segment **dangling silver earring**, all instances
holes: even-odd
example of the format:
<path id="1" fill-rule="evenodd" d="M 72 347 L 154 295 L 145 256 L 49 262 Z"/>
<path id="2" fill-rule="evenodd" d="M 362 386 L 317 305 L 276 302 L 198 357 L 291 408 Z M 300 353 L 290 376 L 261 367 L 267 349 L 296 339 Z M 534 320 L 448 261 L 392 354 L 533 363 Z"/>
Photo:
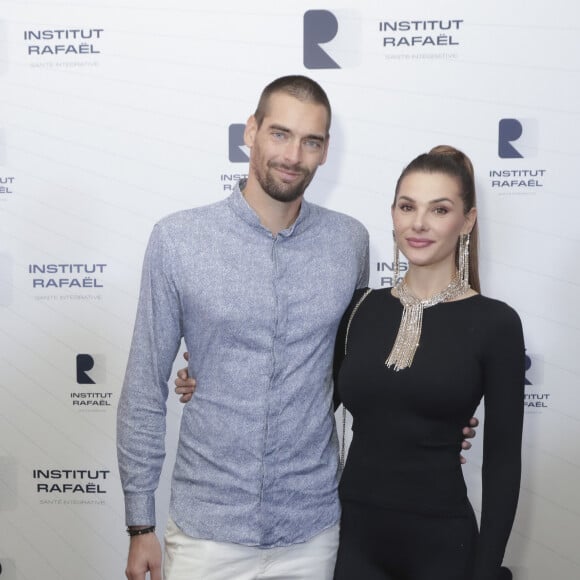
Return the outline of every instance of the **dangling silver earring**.
<path id="1" fill-rule="evenodd" d="M 469 253 L 470 233 L 460 235 L 459 243 L 458 262 L 458 274 L 462 287 L 465 289 L 469 288 Z"/>
<path id="2" fill-rule="evenodd" d="M 393 237 L 393 286 L 396 286 L 399 278 L 400 270 L 399 252 L 398 245 L 396 239 L 394 229 L 392 233 Z"/>

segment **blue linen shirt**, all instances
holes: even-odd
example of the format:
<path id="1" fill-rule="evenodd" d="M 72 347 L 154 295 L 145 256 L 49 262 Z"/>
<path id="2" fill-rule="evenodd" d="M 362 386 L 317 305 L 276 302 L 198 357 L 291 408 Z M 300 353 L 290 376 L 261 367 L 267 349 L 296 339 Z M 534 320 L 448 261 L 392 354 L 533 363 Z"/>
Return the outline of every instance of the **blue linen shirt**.
<path id="1" fill-rule="evenodd" d="M 168 380 L 183 336 L 190 355 L 189 372 L 198 381 L 193 399 L 183 407 L 169 514 L 183 532 L 192 537 L 264 547 L 285 546 L 305 541 L 337 522 L 340 512 L 337 491 L 337 443 L 332 400 L 331 365 L 337 327 L 355 289 L 368 283 L 368 233 L 361 223 L 348 216 L 303 201 L 295 224 L 275 236 L 264 228 L 237 186 L 230 197 L 214 204 L 179 212 L 162 219 L 153 229 L 145 256 L 137 315 L 125 379 L 118 407 L 117 432 L 118 459 L 125 500 L 127 525 L 151 525 L 155 523 L 155 493 L 163 463 Z"/>

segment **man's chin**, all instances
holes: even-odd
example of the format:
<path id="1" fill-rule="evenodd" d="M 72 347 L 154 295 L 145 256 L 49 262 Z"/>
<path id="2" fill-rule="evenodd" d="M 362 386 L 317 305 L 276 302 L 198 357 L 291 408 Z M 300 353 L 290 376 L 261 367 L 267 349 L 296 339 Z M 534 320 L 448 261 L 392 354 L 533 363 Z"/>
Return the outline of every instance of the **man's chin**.
<path id="1" fill-rule="evenodd" d="M 300 198 L 304 194 L 305 188 L 304 183 L 300 183 L 298 186 L 295 184 L 290 186 L 284 182 L 281 182 L 272 187 L 266 188 L 266 192 L 271 198 L 281 202 L 286 202 L 288 203 L 293 202 Z"/>
<path id="2" fill-rule="evenodd" d="M 271 190 L 266 192 L 271 198 L 277 201 L 286 203 L 290 203 L 295 201 L 300 198 L 303 194 L 305 190 L 283 191 L 277 190 L 272 192 Z"/>

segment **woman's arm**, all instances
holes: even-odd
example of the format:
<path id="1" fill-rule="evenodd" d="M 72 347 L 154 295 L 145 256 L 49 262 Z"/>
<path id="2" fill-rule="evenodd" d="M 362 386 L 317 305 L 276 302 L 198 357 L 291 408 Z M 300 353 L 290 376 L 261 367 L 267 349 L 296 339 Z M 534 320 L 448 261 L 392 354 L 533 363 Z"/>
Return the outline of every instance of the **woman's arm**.
<path id="1" fill-rule="evenodd" d="M 486 318 L 490 321 L 484 361 L 484 393 L 485 411 L 482 477 L 482 511 L 474 580 L 488 580 L 498 575 L 515 516 L 518 501 L 521 475 L 521 451 L 525 373 L 525 349 L 521 322 L 516 312 L 507 305 L 500 303 L 495 306 L 493 315 Z"/>

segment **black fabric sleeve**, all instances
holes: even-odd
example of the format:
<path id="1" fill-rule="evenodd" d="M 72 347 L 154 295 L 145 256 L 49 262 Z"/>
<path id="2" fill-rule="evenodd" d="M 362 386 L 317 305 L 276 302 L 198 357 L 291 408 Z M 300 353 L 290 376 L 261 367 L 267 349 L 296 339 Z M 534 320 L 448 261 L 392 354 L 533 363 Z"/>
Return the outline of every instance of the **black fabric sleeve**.
<path id="1" fill-rule="evenodd" d="M 523 333 L 520 319 L 516 312 L 508 306 L 502 303 L 490 317 L 489 335 L 486 339 L 486 354 L 484 358 L 484 395 L 485 413 L 482 476 L 482 507 L 479 539 L 473 580 L 488 580 L 500 578 L 500 569 L 506 546 L 512 527 L 518 501 L 521 473 L 521 447 L 523 423 L 525 370 L 525 353 Z"/>

